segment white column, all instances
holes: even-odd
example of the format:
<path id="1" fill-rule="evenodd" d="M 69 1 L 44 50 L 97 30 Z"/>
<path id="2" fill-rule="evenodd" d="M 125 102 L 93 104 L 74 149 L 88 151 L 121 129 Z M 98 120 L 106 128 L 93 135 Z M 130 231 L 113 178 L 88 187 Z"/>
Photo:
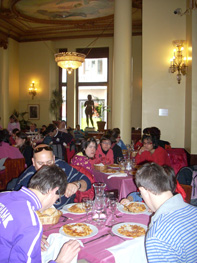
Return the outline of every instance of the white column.
<path id="1" fill-rule="evenodd" d="M 132 89 L 131 83 L 132 79 L 132 65 L 131 60 L 132 52 L 132 0 L 126 0 L 122 1 L 118 0 L 115 0 L 114 23 L 114 74 L 112 94 L 112 128 L 120 127 L 121 133 L 121 137 L 125 143 L 131 143 L 131 105 L 132 97 L 131 99 Z"/>

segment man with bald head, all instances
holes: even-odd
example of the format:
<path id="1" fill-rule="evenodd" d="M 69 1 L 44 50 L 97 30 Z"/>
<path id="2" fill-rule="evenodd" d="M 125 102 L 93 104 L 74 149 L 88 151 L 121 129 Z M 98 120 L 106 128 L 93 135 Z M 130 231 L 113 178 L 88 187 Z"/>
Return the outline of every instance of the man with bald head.
<path id="1" fill-rule="evenodd" d="M 34 152 L 32 160 L 33 165 L 32 165 L 25 170 L 19 177 L 14 188 L 15 191 L 19 190 L 22 186 L 23 186 L 27 187 L 31 178 L 36 172 L 38 170 L 44 165 L 50 165 L 55 164 L 58 166 L 66 173 L 67 177 L 68 184 L 65 193 L 61 198 L 61 203 L 58 205 L 54 205 L 57 209 L 61 209 L 64 205 L 69 203 L 73 203 L 74 201 L 75 194 L 78 190 L 83 192 L 88 190 L 91 186 L 91 184 L 90 180 L 86 176 L 70 166 L 69 164 L 64 161 L 59 159 L 55 159 L 52 149 L 49 145 L 43 144 L 41 144 L 34 148 Z"/>

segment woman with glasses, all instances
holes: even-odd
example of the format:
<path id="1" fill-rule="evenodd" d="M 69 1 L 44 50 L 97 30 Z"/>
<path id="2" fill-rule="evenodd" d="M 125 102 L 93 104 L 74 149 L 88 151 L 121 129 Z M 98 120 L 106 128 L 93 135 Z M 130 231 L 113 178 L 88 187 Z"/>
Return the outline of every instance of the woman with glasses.
<path id="1" fill-rule="evenodd" d="M 136 156 L 136 163 L 138 164 L 142 164 L 148 162 L 154 162 L 162 166 L 165 165 L 171 166 L 170 160 L 167 153 L 165 149 L 164 149 L 158 145 L 158 141 L 157 136 L 154 135 L 149 133 L 147 133 L 142 136 L 142 143 L 143 145 L 138 152 Z"/>
<path id="2" fill-rule="evenodd" d="M 91 173 L 94 166 L 95 160 L 95 155 L 97 147 L 97 143 L 95 139 L 93 138 L 89 138 L 86 140 L 82 141 L 82 151 L 78 153 L 72 158 L 71 163 L 72 165 L 81 166 L 90 171 Z"/>
<path id="3" fill-rule="evenodd" d="M 100 143 L 98 146 L 95 157 L 96 158 L 95 163 L 102 163 L 107 165 L 115 163 L 114 162 L 114 157 L 113 150 L 111 148 L 111 144 L 110 135 L 106 135 L 101 138 Z"/>

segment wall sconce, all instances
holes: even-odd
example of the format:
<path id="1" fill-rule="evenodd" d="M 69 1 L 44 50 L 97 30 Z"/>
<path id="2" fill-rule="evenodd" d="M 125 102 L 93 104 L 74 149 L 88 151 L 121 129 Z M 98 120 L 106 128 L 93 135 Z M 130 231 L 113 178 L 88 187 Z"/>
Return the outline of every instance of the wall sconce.
<path id="1" fill-rule="evenodd" d="M 173 44 L 176 48 L 174 50 L 174 55 L 172 59 L 170 60 L 171 62 L 171 64 L 169 68 L 169 72 L 171 73 L 175 73 L 177 70 L 177 79 L 179 85 L 181 81 L 181 74 L 186 76 L 188 67 L 186 64 L 186 57 L 183 57 L 183 53 L 182 51 L 184 50 L 183 46 L 185 41 L 183 40 L 176 40 L 172 42 Z"/>
<path id="2" fill-rule="evenodd" d="M 33 80 L 29 89 L 29 95 L 33 96 L 32 97 L 32 101 L 34 99 L 34 95 L 35 97 L 37 93 L 37 88 L 35 87 L 35 83 Z"/>

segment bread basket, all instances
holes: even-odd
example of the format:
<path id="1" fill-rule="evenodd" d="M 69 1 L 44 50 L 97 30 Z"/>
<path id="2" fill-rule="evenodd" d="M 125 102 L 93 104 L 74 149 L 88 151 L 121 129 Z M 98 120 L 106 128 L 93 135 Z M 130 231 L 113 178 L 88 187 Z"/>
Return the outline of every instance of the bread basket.
<path id="1" fill-rule="evenodd" d="M 100 164 L 94 164 L 94 168 L 97 170 L 101 171 L 101 172 L 107 169 L 107 165 L 103 165 L 102 163 Z"/>
<path id="2" fill-rule="evenodd" d="M 54 208 L 50 208 L 46 210 L 41 213 L 42 212 L 37 211 L 37 215 L 38 215 L 40 220 L 43 226 L 44 225 L 50 224 L 54 224 L 58 223 L 60 218 L 63 213 L 60 211 Z"/>

